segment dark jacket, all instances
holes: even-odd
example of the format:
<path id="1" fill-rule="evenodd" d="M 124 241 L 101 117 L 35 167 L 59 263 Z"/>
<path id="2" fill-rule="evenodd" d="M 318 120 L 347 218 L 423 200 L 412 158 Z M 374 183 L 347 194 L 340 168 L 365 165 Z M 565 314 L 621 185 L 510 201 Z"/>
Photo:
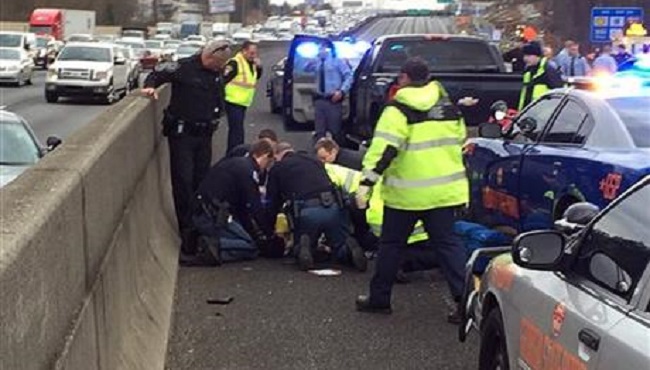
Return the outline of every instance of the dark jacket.
<path id="1" fill-rule="evenodd" d="M 182 59 L 177 62 L 163 63 L 159 65 L 147 77 L 144 83 L 144 87 L 152 87 L 156 88 L 166 83 L 170 83 L 172 90 L 168 111 L 174 117 L 191 122 L 208 122 L 220 117 L 224 106 L 224 87 L 221 74 L 203 67 L 199 55 Z"/>

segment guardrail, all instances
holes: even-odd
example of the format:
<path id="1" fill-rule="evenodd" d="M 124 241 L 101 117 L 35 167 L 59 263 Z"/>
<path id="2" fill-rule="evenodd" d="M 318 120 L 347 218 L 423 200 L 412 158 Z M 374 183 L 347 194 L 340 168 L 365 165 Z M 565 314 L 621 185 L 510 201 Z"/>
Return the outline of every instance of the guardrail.
<path id="1" fill-rule="evenodd" d="M 1 233 L 0 264 L 0 353 L 0 369 L 163 369 L 177 273 L 178 246 L 170 197 L 167 148 L 160 133 L 159 121 L 170 91 L 163 87 L 159 101 L 153 102 L 141 97 L 130 96 L 107 110 L 91 123 L 73 135 L 61 146 L 0 191 Z"/>

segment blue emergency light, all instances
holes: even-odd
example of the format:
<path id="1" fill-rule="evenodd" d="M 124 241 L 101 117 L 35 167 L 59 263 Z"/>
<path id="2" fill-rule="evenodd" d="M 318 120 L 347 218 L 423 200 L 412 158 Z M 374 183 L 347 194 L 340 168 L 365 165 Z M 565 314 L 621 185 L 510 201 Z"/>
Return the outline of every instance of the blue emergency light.
<path id="1" fill-rule="evenodd" d="M 302 43 L 296 47 L 296 53 L 300 56 L 304 58 L 315 58 L 318 56 L 319 52 L 319 46 L 317 43 L 313 42 L 304 42 L 306 43 Z"/>

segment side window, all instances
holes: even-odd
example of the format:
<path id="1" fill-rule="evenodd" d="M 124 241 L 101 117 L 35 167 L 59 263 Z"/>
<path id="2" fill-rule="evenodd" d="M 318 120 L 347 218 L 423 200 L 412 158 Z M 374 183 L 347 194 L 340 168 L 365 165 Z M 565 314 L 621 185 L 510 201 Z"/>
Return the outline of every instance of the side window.
<path id="1" fill-rule="evenodd" d="M 566 105 L 563 106 L 550 129 L 542 139 L 541 141 L 546 143 L 569 144 L 583 144 L 585 139 L 584 130 L 580 129 L 586 125 L 589 118 L 588 112 L 583 107 L 573 100 L 569 100 Z"/>
<path id="2" fill-rule="evenodd" d="M 516 124 L 524 133 L 527 139 L 534 141 L 538 140 L 545 127 L 548 123 L 561 102 L 561 98 L 551 96 L 538 101 L 517 118 Z"/>
<path id="3" fill-rule="evenodd" d="M 650 186 L 645 186 L 629 196 L 606 214 L 588 232 L 582 243 L 574 269 L 576 273 L 624 299 L 628 300 L 632 297 L 633 293 L 650 261 L 650 230 L 647 226 L 650 222 L 650 214 L 647 209 L 650 202 Z"/>

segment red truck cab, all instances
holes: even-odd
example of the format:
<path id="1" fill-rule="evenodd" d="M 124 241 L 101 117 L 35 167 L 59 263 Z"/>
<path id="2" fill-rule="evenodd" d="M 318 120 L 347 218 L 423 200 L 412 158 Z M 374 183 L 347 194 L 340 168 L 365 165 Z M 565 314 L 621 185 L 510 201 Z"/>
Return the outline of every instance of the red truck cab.
<path id="1" fill-rule="evenodd" d="M 58 40 L 62 40 L 64 36 L 64 22 L 63 24 L 64 17 L 62 9 L 35 9 L 32 13 L 29 22 L 30 32 L 40 35 L 50 35 Z"/>

